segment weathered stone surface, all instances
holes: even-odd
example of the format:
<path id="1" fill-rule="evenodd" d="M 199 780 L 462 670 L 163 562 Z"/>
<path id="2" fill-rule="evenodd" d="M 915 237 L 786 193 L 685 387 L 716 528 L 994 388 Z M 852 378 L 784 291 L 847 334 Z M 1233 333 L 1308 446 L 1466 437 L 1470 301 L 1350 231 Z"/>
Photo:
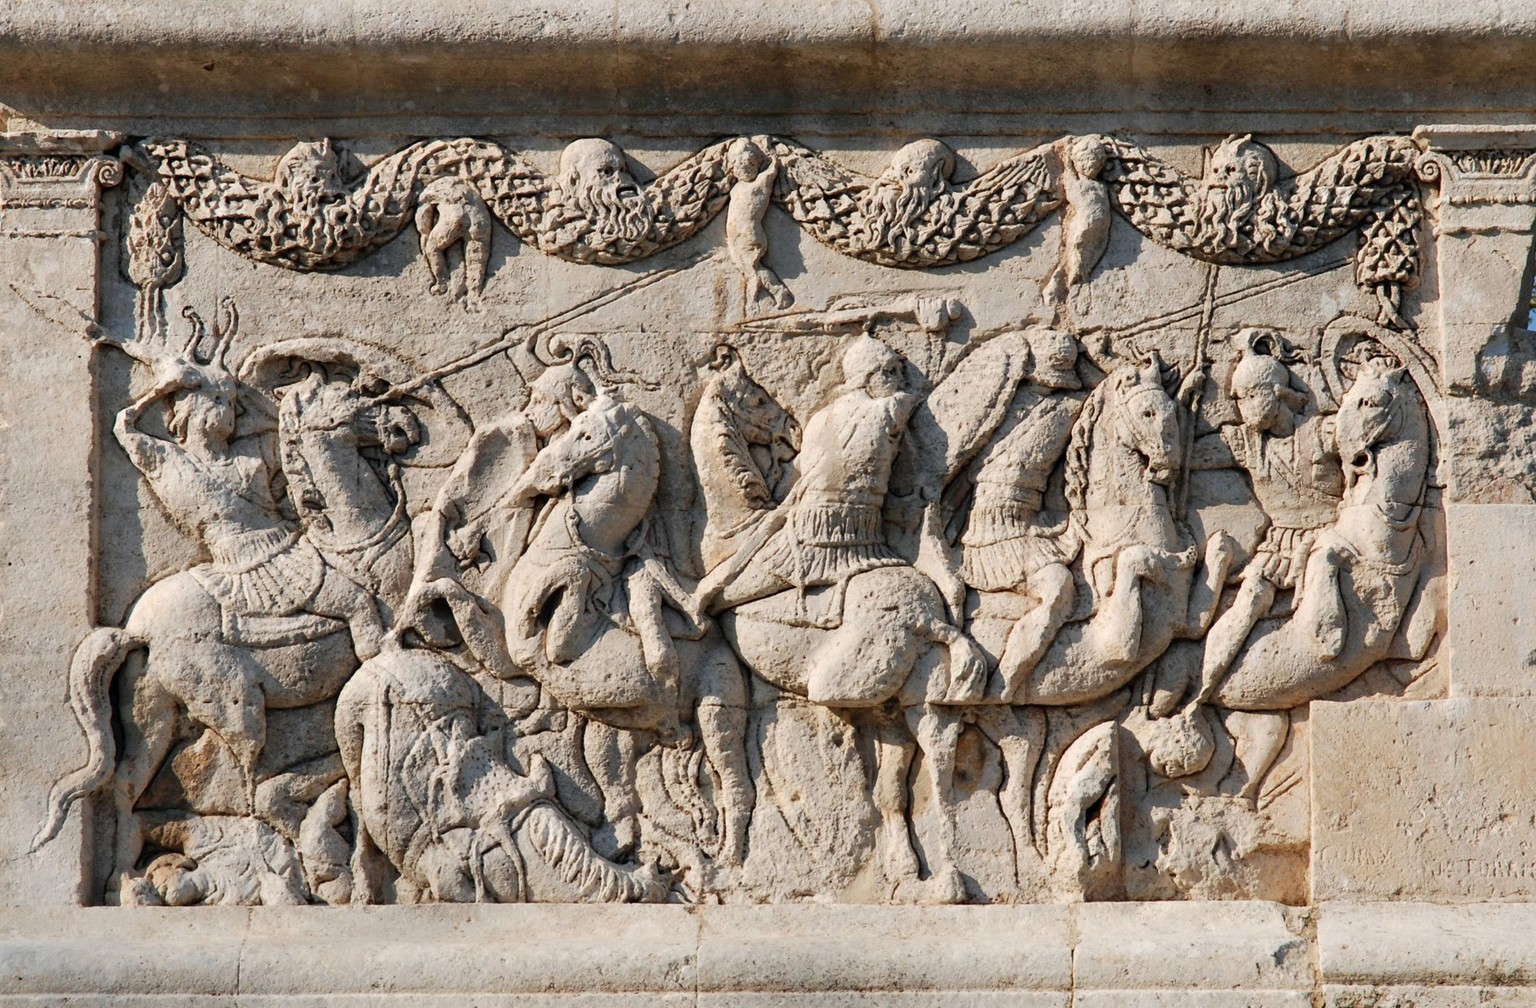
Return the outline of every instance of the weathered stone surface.
<path id="1" fill-rule="evenodd" d="M 1525 505 L 1451 505 L 1447 510 L 1448 546 L 1456 603 L 1451 612 L 1448 637 L 1453 671 L 1451 689 L 1454 696 L 1528 696 L 1536 692 L 1536 634 L 1526 586 L 1536 563 L 1536 524 L 1536 510 Z"/>
<path id="2" fill-rule="evenodd" d="M 363 3 L 323 6 L 11 5 L 0 22 L 0 852 L 0 1006 L 55 1004 L 915 1005 L 1430 1005 L 1529 1001 L 1523 909 L 1477 903 L 1536 897 L 1530 612 L 1536 569 L 1536 345 L 1529 321 L 1536 186 L 1531 12 L 1496 0 L 1470 10 L 1337 0 L 1291 10 L 1197 4 L 814 3 Z"/>
<path id="3" fill-rule="evenodd" d="M 1328 1008 L 1373 1008 L 1384 1005 L 1409 1004 L 1438 1008 L 1466 1005 L 1523 1006 L 1536 1002 L 1536 945 L 1531 942 L 1531 929 L 1536 920 L 1536 906 L 1516 905 L 1439 906 L 1425 903 L 1337 903 L 1329 905 L 1320 915 L 1317 927 L 1318 958 Z"/>
<path id="4" fill-rule="evenodd" d="M 1528 797 L 1536 786 L 1536 771 L 1520 755 L 1536 743 L 1529 699 L 1459 698 L 1445 701 L 1314 705 L 1311 729 L 1313 773 L 1313 900 L 1434 898 L 1438 900 L 1529 899 L 1536 895 L 1536 821 Z"/>

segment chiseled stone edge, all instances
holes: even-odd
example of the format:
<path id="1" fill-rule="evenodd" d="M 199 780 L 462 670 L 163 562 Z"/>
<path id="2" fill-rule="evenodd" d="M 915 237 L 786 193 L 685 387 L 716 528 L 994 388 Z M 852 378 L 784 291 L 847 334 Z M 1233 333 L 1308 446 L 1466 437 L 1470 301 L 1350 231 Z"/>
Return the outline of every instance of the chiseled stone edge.
<path id="1" fill-rule="evenodd" d="M 1319 997 L 1337 1008 L 1400 1003 L 1528 1005 L 1536 1000 L 1536 904 L 1338 903 L 1304 910 L 1259 902 L 978 907 L 771 906 L 757 907 L 430 906 L 357 909 L 19 909 L 0 912 L 0 1006 L 70 1004 L 199 1004 L 283 1005 L 447 1004 L 474 994 L 475 1005 L 759 1004 L 888 1005 L 969 1005 L 1308 1006 Z"/>
<path id="2" fill-rule="evenodd" d="M 415 114 L 462 111 L 479 96 L 487 108 L 563 106 L 661 114 L 683 109 L 848 112 L 852 98 L 863 110 L 933 104 L 941 93 L 961 96 L 957 108 L 973 108 L 977 91 L 992 91 L 994 110 L 1137 108 L 1167 114 L 1191 108 L 1280 109 L 1526 109 L 1536 75 L 1528 50 L 1536 34 L 1536 7 L 1518 0 L 1491 0 L 1477 5 L 1406 3 L 1401 0 L 1310 0 L 1303 4 L 1228 4 L 1210 0 L 1114 1 L 1068 4 L 1031 0 L 980 0 L 946 5 L 924 0 L 803 0 L 766 4 L 752 0 L 574 0 L 509 2 L 356 0 L 307 5 L 278 0 L 198 6 L 193 16 L 177 0 L 84 0 L 68 4 L 0 4 L 0 100 L 25 116 L 186 114 L 221 103 L 242 114 L 351 114 L 402 108 L 393 97 L 408 94 Z"/>
<path id="3" fill-rule="evenodd" d="M 1519 0 L 1493 0 L 1475 5 L 1410 4 L 1395 0 L 1309 0 L 1307 4 L 1237 6 L 1204 0 L 1163 0 L 1151 4 L 1120 0 L 1064 5 L 1031 0 L 977 0 L 944 8 L 922 0 L 844 0 L 828 3 L 792 2 L 765 5 L 755 0 L 719 0 L 706 6 L 679 0 L 509 0 L 493 5 L 467 0 L 443 0 L 406 6 L 392 0 L 348 0 L 322 5 L 293 4 L 290 0 L 254 0 L 238 5 L 218 5 L 189 18 L 177 0 L 124 4 L 116 0 L 82 0 L 68 5 L 13 4 L 0 11 L 0 38 L 27 45 L 118 44 L 272 45 L 285 38 L 289 47 L 314 49 L 365 42 L 391 46 L 440 45 L 453 40 L 514 45 L 652 43 L 674 46 L 720 43 L 789 46 L 820 43 L 883 44 L 1041 39 L 1105 42 L 1118 38 L 1189 40 L 1257 38 L 1365 43 L 1398 38 L 1422 37 L 1519 39 L 1536 36 L 1536 8 Z"/>
<path id="4" fill-rule="evenodd" d="M 1297 912 L 1271 903 L 1233 903 L 1072 906 L 894 907 L 834 905 L 675 907 L 565 906 L 434 906 L 369 908 L 23 909 L 0 912 L 0 1005 L 36 1004 L 41 997 L 113 995 L 142 998 L 183 994 L 278 1001 L 323 994 L 331 997 L 485 995 L 559 1004 L 559 995 L 579 992 L 591 998 L 697 997 L 697 1003 L 752 1004 L 757 997 L 835 993 L 851 1005 L 872 994 L 924 1004 L 984 1004 L 987 997 L 1013 991 L 1064 996 L 1009 1004 L 1064 1004 L 1067 992 L 1145 993 L 1148 1005 L 1187 990 L 1241 992 L 1256 1004 L 1295 1004 L 1314 988 L 1311 954 Z"/>

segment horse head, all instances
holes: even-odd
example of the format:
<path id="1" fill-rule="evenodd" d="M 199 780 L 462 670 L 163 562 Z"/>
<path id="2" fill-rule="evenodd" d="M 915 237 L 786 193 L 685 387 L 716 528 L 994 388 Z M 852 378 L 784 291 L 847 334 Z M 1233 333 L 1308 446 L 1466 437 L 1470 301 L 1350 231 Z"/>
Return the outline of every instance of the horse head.
<path id="1" fill-rule="evenodd" d="M 1354 488 L 1365 482 L 1392 484 L 1387 490 L 1390 499 L 1405 503 L 1418 500 L 1427 466 L 1428 424 L 1421 396 L 1406 369 L 1377 357 L 1362 364 L 1344 396 L 1334 420 L 1336 443 L 1349 487 Z"/>
<path id="2" fill-rule="evenodd" d="M 1119 443 L 1135 452 L 1145 460 L 1145 474 L 1148 482 L 1165 487 L 1172 483 L 1177 465 L 1176 450 L 1181 443 L 1180 422 L 1177 404 L 1164 388 L 1160 361 L 1154 354 L 1145 366 L 1120 368 L 1108 380 L 1111 392 L 1104 412 Z"/>
<path id="3" fill-rule="evenodd" d="M 801 427 L 791 414 L 747 372 L 739 356 L 729 345 L 721 344 L 709 366 L 715 375 L 709 381 L 705 396 L 716 419 L 725 428 L 735 433 L 744 445 L 765 448 L 770 469 L 793 459 L 800 449 Z M 764 477 L 771 482 L 772 473 L 764 471 Z"/>
<path id="4" fill-rule="evenodd" d="M 645 439 L 653 455 L 657 449 L 648 426 L 640 422 L 637 409 L 601 392 L 588 407 L 571 420 L 568 428 L 541 450 L 520 479 L 518 496 L 526 500 L 539 495 L 552 496 L 586 477 L 611 473 L 625 464 L 640 461 L 633 450 L 637 437 Z"/>
<path id="5" fill-rule="evenodd" d="M 351 382 L 326 378 L 320 370 L 313 370 L 300 381 L 281 390 L 279 425 L 282 430 L 299 434 L 325 434 L 329 443 L 354 449 L 382 448 L 386 455 L 399 455 L 420 441 L 422 434 L 420 422 L 407 406 L 369 401 Z"/>
<path id="6" fill-rule="evenodd" d="M 705 566 L 712 566 L 733 551 L 732 538 L 774 505 L 786 483 L 800 446 L 801 430 L 792 415 L 749 375 L 735 349 L 725 343 L 716 346 L 689 431 L 690 446 L 707 519 L 700 548 Z"/>

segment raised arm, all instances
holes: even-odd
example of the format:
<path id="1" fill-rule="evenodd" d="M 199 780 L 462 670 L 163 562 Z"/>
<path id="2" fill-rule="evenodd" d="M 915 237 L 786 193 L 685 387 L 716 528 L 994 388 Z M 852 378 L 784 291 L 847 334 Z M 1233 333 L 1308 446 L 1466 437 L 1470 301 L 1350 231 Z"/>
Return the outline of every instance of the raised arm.
<path id="1" fill-rule="evenodd" d="M 168 440 L 147 434 L 137 428 L 137 424 L 149 408 L 179 392 L 197 387 L 199 381 L 196 375 L 179 362 L 167 359 L 153 364 L 154 379 L 150 388 L 118 413 L 114 425 L 114 434 L 136 468 L 147 473 L 158 469 L 169 452 L 176 449 Z"/>

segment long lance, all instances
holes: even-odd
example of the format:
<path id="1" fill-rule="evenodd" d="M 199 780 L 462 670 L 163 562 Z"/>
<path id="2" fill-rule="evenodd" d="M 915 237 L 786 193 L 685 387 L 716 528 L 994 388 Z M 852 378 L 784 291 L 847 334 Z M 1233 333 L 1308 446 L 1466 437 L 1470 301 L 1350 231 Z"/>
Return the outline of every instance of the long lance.
<path id="1" fill-rule="evenodd" d="M 707 258 L 718 258 L 719 253 L 700 252 L 670 267 L 643 275 L 536 322 L 514 327 L 506 331 L 494 341 L 424 373 L 410 380 L 393 386 L 368 400 L 364 408 L 406 396 L 426 386 L 478 365 L 525 342 L 530 338 L 545 334 L 656 283 L 686 270 Z"/>
<path id="2" fill-rule="evenodd" d="M 1213 298 L 1214 307 L 1223 308 L 1324 274 L 1349 263 L 1352 258 L 1347 256 L 1321 262 L 1300 270 L 1234 290 Z M 1206 311 L 1205 299 L 1199 302 L 1158 316 L 1149 317 L 1125 327 L 1111 330 L 1118 338 L 1128 338 L 1150 332 L 1174 323 L 1203 318 Z"/>
<path id="3" fill-rule="evenodd" d="M 1220 265 L 1213 263 L 1207 265 L 1200 319 L 1196 334 L 1196 345 L 1191 374 L 1201 371 L 1206 365 L 1206 359 L 1216 305 L 1215 293 L 1219 276 Z M 1191 405 L 1187 428 L 1182 439 L 1183 458 L 1179 476 L 1178 499 L 1176 513 L 1181 520 L 1187 515 L 1190 479 L 1189 468 L 1192 459 L 1197 427 L 1201 416 L 1204 396 L 1202 392 Z"/>

